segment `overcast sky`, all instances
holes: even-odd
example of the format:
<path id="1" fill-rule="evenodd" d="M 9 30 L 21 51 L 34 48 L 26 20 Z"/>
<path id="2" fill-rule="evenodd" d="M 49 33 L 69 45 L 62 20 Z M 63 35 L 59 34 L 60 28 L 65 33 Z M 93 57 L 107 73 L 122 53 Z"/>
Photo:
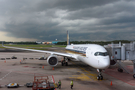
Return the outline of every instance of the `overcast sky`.
<path id="1" fill-rule="evenodd" d="M 57 39 L 60 41 L 66 41 L 66 31 L 68 30 L 70 34 L 70 40 L 86 40 L 91 41 L 96 40 L 100 41 L 101 40 L 135 40 L 135 0 L 0 0 L 0 41 L 55 41 L 53 40 Z"/>

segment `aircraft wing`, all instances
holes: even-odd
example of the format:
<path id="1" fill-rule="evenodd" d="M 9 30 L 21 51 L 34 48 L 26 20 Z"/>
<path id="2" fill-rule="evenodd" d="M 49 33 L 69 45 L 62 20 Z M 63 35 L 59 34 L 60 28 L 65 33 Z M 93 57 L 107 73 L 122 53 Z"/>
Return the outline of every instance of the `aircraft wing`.
<path id="1" fill-rule="evenodd" d="M 5 46 L 2 44 L 3 47 L 8 48 L 15 49 L 24 50 L 37 52 L 48 53 L 52 55 L 56 55 L 69 57 L 72 58 L 77 59 L 77 55 L 65 53 L 54 52 L 50 51 L 39 50 L 29 49 L 21 48 L 13 47 Z"/>

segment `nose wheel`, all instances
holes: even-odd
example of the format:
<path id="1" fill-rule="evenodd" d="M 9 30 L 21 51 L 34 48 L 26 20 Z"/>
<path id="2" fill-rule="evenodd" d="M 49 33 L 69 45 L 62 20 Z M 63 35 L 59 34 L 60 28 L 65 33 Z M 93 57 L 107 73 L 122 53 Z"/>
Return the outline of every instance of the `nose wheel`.
<path id="1" fill-rule="evenodd" d="M 103 76 L 102 75 L 98 75 L 97 78 L 97 80 L 103 80 Z"/>
<path id="2" fill-rule="evenodd" d="M 97 69 L 97 70 L 99 73 L 98 77 L 97 75 L 97 80 L 103 80 L 103 77 L 101 73 L 102 70 L 101 69 Z"/>

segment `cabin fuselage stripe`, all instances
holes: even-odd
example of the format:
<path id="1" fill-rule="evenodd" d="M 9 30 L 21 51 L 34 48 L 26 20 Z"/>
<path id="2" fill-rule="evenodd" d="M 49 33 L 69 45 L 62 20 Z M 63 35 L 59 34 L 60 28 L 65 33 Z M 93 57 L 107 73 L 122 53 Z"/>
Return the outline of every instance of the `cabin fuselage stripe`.
<path id="1" fill-rule="evenodd" d="M 66 51 L 67 53 L 78 54 L 82 56 L 86 56 L 86 52 L 82 51 L 75 50 L 71 49 L 66 49 Z"/>

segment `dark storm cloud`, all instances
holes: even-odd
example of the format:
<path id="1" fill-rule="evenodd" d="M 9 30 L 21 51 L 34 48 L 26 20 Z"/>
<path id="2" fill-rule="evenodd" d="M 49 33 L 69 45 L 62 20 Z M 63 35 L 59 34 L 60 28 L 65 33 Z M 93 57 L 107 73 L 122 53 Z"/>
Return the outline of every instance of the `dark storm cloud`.
<path id="1" fill-rule="evenodd" d="M 135 6 L 135 1 L 133 0 L 101 0 L 103 1 L 97 0 L 18 0 L 0 0 L 0 31 L 4 31 L 8 33 L 7 36 L 10 36 L 18 38 L 27 38 L 41 40 L 46 41 L 55 40 L 56 38 L 59 40 L 66 40 L 66 31 L 69 30 L 70 34 L 70 38 L 73 40 L 109 40 L 122 39 L 131 40 L 135 39 L 135 31 L 134 33 L 135 27 L 135 14 L 134 10 Z"/>
<path id="2" fill-rule="evenodd" d="M 116 17 L 122 15 L 126 15 L 124 16 L 128 15 L 132 14 L 131 15 L 135 14 L 134 11 L 133 13 L 135 7 L 134 3 L 129 1 L 128 2 L 122 1 L 118 1 L 120 2 L 117 2 L 105 4 L 101 6 L 90 7 L 75 11 L 76 12 L 70 12 L 70 16 L 69 14 L 68 19 L 84 19 L 82 18 L 86 19 L 84 18 L 88 19 L 93 18 L 98 18 L 100 19 L 109 17 L 110 18 Z"/>
<path id="3" fill-rule="evenodd" d="M 54 40 L 53 39 L 55 40 L 56 37 L 54 36 L 58 36 L 60 32 L 59 32 L 60 30 L 62 34 L 62 30 L 61 29 L 63 28 L 59 29 L 59 27 L 56 27 L 57 23 L 48 23 L 50 22 L 46 23 L 45 25 L 41 25 L 34 23 L 26 23 L 17 25 L 11 24 L 6 24 L 6 27 L 9 27 L 6 29 L 11 29 L 7 32 L 11 32 L 7 35 L 9 36 L 13 36 L 25 38 L 38 38 L 40 40 L 45 40 L 43 39 L 48 40 L 52 40 L 50 39 Z M 18 29 L 20 30 L 15 30 Z"/>
<path id="4" fill-rule="evenodd" d="M 72 10 L 76 10 L 92 7 L 104 5 L 108 3 L 111 3 L 116 1 L 118 0 L 101 0 L 103 1 L 95 0 L 51 0 L 51 3 L 49 3 L 48 7 L 52 8 L 56 7 L 57 8 L 69 10 L 74 11 Z M 43 8 L 46 2 L 42 3 L 40 3 Z"/>

